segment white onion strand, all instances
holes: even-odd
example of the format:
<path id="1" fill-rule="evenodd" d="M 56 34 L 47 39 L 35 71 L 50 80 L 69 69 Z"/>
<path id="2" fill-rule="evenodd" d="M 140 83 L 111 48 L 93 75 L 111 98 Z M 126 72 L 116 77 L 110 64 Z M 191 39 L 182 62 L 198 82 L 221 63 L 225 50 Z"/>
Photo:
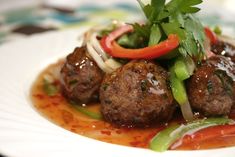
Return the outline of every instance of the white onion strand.
<path id="1" fill-rule="evenodd" d="M 90 42 L 87 42 L 87 49 L 92 58 L 94 59 L 97 64 L 103 71 L 107 73 L 110 73 L 114 70 L 112 69 L 104 63 L 104 62 L 101 57 L 100 57 L 92 46 Z"/>
<path id="2" fill-rule="evenodd" d="M 99 55 L 100 54 L 104 61 L 106 61 L 108 58 L 108 56 L 101 47 L 100 43 L 99 42 L 96 37 L 97 37 L 97 33 L 93 33 L 90 38 L 90 41 L 92 45 L 95 49 L 97 52 L 98 50 Z"/>
<path id="3" fill-rule="evenodd" d="M 110 58 L 106 60 L 105 63 L 107 65 L 113 69 L 113 71 L 117 69 L 122 66 L 122 64 L 111 58 Z"/>

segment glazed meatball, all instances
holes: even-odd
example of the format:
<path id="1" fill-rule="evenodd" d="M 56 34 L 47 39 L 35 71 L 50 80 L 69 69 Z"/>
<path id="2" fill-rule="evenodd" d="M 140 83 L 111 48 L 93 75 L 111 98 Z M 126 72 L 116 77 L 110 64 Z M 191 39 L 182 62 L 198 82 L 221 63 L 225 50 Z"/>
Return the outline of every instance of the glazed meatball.
<path id="1" fill-rule="evenodd" d="M 203 62 L 201 66 L 197 69 L 193 76 L 190 79 L 188 83 L 188 92 L 189 100 L 193 108 L 203 114 L 207 116 L 213 116 L 228 115 L 234 102 L 234 91 L 235 65 L 230 59 L 223 56 L 215 56 Z"/>
<path id="2" fill-rule="evenodd" d="M 150 125 L 169 120 L 172 116 L 175 106 L 173 103 L 173 97 L 170 89 L 168 85 L 168 73 L 160 66 L 153 63 L 149 61 L 141 60 L 133 60 L 127 64 L 112 73 L 105 76 L 101 86 L 100 90 L 101 112 L 105 120 L 118 125 L 132 127 L 132 126 L 141 127 L 146 127 Z"/>
<path id="3" fill-rule="evenodd" d="M 64 65 L 61 70 L 61 83 L 63 88 L 63 92 L 66 97 L 71 100 L 75 101 L 80 104 L 85 103 L 96 101 L 98 100 L 99 88 L 103 78 L 103 73 L 101 70 L 93 60 L 87 55 L 87 51 L 86 47 L 82 47 L 80 48 L 76 48 L 73 53 L 69 54 L 66 59 L 66 61 Z"/>
<path id="4" fill-rule="evenodd" d="M 216 44 L 212 44 L 211 47 L 211 51 L 218 55 L 223 55 L 227 57 L 231 58 L 232 61 L 235 62 L 235 45 L 232 44 L 225 41 L 225 39 L 224 40 L 220 39 Z M 226 40 L 233 40 L 231 39 L 230 39 L 226 38 Z"/>

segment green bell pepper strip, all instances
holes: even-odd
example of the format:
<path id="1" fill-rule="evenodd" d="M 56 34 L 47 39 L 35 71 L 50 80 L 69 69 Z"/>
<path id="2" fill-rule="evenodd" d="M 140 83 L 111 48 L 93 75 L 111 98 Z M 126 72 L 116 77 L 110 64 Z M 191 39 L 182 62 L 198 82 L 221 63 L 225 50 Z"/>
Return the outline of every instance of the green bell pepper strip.
<path id="1" fill-rule="evenodd" d="M 171 68 L 170 66 L 170 80 L 171 88 L 173 95 L 173 96 L 175 99 L 180 105 L 181 111 L 183 116 L 185 120 L 192 121 L 194 117 L 193 116 L 192 110 L 188 100 L 187 94 L 184 83 L 182 80 L 178 79 L 175 73 L 175 69 L 173 65 Z"/>
<path id="2" fill-rule="evenodd" d="M 171 71 L 170 81 L 171 85 L 171 90 L 172 88 L 173 95 L 176 100 L 180 105 L 185 103 L 186 102 L 188 98 L 187 99 L 187 94 L 185 89 L 184 82 L 180 80 L 175 76 L 174 72 Z"/>
<path id="3" fill-rule="evenodd" d="M 222 31 L 220 27 L 218 26 L 216 26 L 213 31 L 215 32 L 213 33 L 216 33 L 218 35 L 222 35 Z"/>
<path id="4" fill-rule="evenodd" d="M 100 113 L 89 111 L 86 107 L 80 106 L 74 102 L 72 101 L 70 101 L 71 106 L 78 111 L 83 114 L 93 119 L 100 120 L 102 120 L 102 115 Z"/>
<path id="5" fill-rule="evenodd" d="M 187 66 L 183 58 L 180 58 L 176 60 L 174 66 L 174 71 L 178 79 L 180 79 L 182 81 L 187 79 L 191 76 L 190 75 L 188 71 Z"/>
<path id="6" fill-rule="evenodd" d="M 56 95 L 59 91 L 59 88 L 57 86 L 50 82 L 45 79 L 43 81 L 43 90 L 48 96 L 52 96 Z"/>
<path id="7" fill-rule="evenodd" d="M 189 56 L 181 57 L 183 56 L 179 57 L 175 60 L 174 67 L 174 71 L 178 79 L 180 79 L 182 81 L 188 79 L 193 73 L 195 68 L 195 64 L 191 57 Z"/>
<path id="8" fill-rule="evenodd" d="M 233 122 L 233 120 L 226 118 L 209 118 L 207 119 L 197 120 L 193 122 L 187 123 L 186 125 L 182 124 L 183 125 L 175 124 L 169 126 L 165 129 L 156 134 L 150 142 L 150 146 L 149 144 L 150 149 L 154 151 L 161 152 L 166 151 L 174 142 L 182 137 L 189 132 L 197 131 L 211 126 L 228 124 L 232 122 Z"/>

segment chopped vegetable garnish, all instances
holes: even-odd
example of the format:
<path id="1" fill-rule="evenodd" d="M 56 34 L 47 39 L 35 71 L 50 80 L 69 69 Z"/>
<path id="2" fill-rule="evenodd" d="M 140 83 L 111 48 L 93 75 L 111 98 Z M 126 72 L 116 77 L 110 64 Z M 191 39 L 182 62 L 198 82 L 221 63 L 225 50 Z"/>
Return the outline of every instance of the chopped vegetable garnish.
<path id="1" fill-rule="evenodd" d="M 180 39 L 179 51 L 175 52 L 180 52 L 183 57 L 187 56 L 187 55 L 195 57 L 198 59 L 201 59 L 201 57 L 204 53 L 204 46 L 205 36 L 204 29 L 202 25 L 198 19 L 191 14 L 198 12 L 200 9 L 194 6 L 200 4 L 203 0 L 195 0 L 191 1 L 185 0 L 172 0 L 165 4 L 166 0 L 151 0 L 151 3 L 146 5 L 139 0 L 139 3 L 148 21 L 147 21 L 145 25 L 139 25 L 137 24 L 133 25 L 134 29 L 134 32 L 138 32 L 139 36 L 145 39 L 149 40 L 150 46 L 153 41 L 152 33 L 156 34 L 155 39 L 156 44 L 166 39 L 167 35 L 172 34 L 176 34 Z"/>
<path id="2" fill-rule="evenodd" d="M 226 118 L 207 118 L 209 119 L 205 119 L 199 120 L 185 124 L 180 125 L 178 124 L 174 124 L 169 126 L 165 129 L 161 131 L 151 140 L 150 145 L 150 149 L 161 152 L 165 151 L 177 140 L 182 137 L 189 132 L 192 133 L 194 132 L 211 126 L 228 124 L 232 122 L 233 120 Z"/>
<path id="3" fill-rule="evenodd" d="M 54 85 L 53 82 L 49 82 L 48 80 L 44 79 L 43 82 L 43 89 L 45 93 L 49 96 L 53 96 L 57 94 L 59 91 L 59 90 L 58 86 Z"/>
<path id="4" fill-rule="evenodd" d="M 174 49 L 178 47 L 179 43 L 179 39 L 177 36 L 177 35 L 172 34 L 170 35 L 169 35 L 168 39 L 156 45 L 151 46 L 143 48 L 137 49 L 130 49 L 124 48 L 120 46 L 114 41 L 112 45 L 113 45 L 112 49 L 109 53 L 111 56 L 116 57 L 134 59 L 139 59 L 143 58 L 150 59 L 156 58 L 164 55 L 168 53 Z"/>
<path id="5" fill-rule="evenodd" d="M 178 58 L 175 63 L 174 66 L 174 71 L 178 79 L 180 79 L 182 81 L 190 77 L 190 74 L 187 67 L 186 63 L 183 58 Z"/>
<path id="6" fill-rule="evenodd" d="M 111 51 L 112 45 L 111 43 L 116 39 L 121 36 L 121 35 L 125 33 L 130 32 L 134 29 L 133 28 L 131 25 L 124 25 L 120 27 L 115 30 L 108 35 L 103 37 L 100 42 L 102 47 L 103 47 L 103 48 L 107 53 Z"/>
<path id="7" fill-rule="evenodd" d="M 100 120 L 102 119 L 102 115 L 99 113 L 94 112 L 90 111 L 84 107 L 76 105 L 77 106 L 74 106 L 75 109 L 84 114 L 91 118 L 95 119 Z"/>
<path id="8" fill-rule="evenodd" d="M 176 99 L 179 104 L 184 104 L 187 100 L 187 96 L 185 88 L 184 83 L 175 76 L 171 76 L 175 74 L 171 74 L 170 80 L 171 84 L 172 91 L 175 99 Z"/>
<path id="9" fill-rule="evenodd" d="M 122 65 L 122 64 L 118 62 L 114 59 L 109 56 L 103 49 L 100 44 L 100 43 L 97 38 L 97 32 L 94 32 L 96 30 L 92 29 L 87 32 L 85 37 L 86 45 L 89 55 L 92 57 L 99 67 L 101 69 L 105 72 L 108 73 L 110 73 Z"/>
<path id="10" fill-rule="evenodd" d="M 193 116 L 192 110 L 189 103 L 186 90 L 185 87 L 184 82 L 178 78 L 177 77 L 175 74 L 175 66 L 172 66 L 170 69 L 170 82 L 173 95 L 175 99 L 179 104 L 181 109 L 182 114 L 185 120 L 192 121 L 194 117 Z"/>
<path id="11" fill-rule="evenodd" d="M 216 26 L 213 31 L 214 31 L 215 34 L 220 35 L 222 34 L 222 31 L 220 27 L 218 26 Z"/>
<path id="12" fill-rule="evenodd" d="M 180 145 L 188 145 L 188 144 L 192 145 L 196 145 L 201 142 L 206 141 L 213 140 L 214 138 L 221 137 L 225 137 L 233 134 L 234 136 L 235 132 L 235 126 L 234 124 L 232 125 L 222 125 L 214 126 L 204 129 L 202 129 L 192 134 L 188 134 L 186 135 L 181 139 L 180 139 L 173 144 L 172 144 L 170 148 L 173 149 L 177 148 L 179 145 L 180 142 Z"/>
<path id="13" fill-rule="evenodd" d="M 70 101 L 70 103 L 74 109 L 75 109 L 85 115 L 93 119 L 101 120 L 102 119 L 102 115 L 100 113 L 96 112 L 89 111 L 86 107 L 80 106 L 74 102 L 72 101 Z"/>
<path id="14" fill-rule="evenodd" d="M 151 52 L 158 55 L 152 55 L 150 58 L 149 55 L 139 55 L 140 52 L 135 50 L 131 56 L 128 54 L 122 58 L 129 58 L 133 59 L 137 58 L 148 59 L 153 59 L 165 55 L 170 52 L 177 48 L 179 50 L 174 52 L 180 52 L 183 57 L 186 57 L 187 55 L 201 59 L 204 53 L 204 46 L 205 34 L 204 29 L 200 21 L 191 14 L 201 10 L 193 6 L 201 3 L 201 0 L 194 0 L 193 2 L 189 2 L 186 0 L 172 0 L 165 5 L 165 0 L 152 0 L 150 4 L 145 5 L 140 1 L 138 1 L 148 21 L 144 24 L 140 24 L 136 23 L 132 25 L 125 25 L 118 28 L 106 36 L 103 36 L 100 42 L 103 49 L 113 57 L 122 57 L 123 55 L 119 54 L 120 50 L 125 50 L 120 48 L 120 46 L 116 44 L 115 40 L 119 37 L 118 43 L 123 46 L 127 48 L 132 48 L 139 49 L 144 47 L 144 49 L 150 49 L 152 51 L 156 51 L 151 46 L 160 44 L 166 40 L 171 34 L 175 34 L 179 39 L 177 46 L 167 50 L 162 53 L 157 53 Z M 132 40 L 141 42 L 141 44 L 134 45 Z M 132 35 L 127 35 L 128 32 Z M 136 52 L 138 54 L 133 54 Z M 166 46 L 169 47 L 170 45 Z"/>
<path id="15" fill-rule="evenodd" d="M 161 38 L 161 33 L 160 28 L 156 25 L 154 24 L 153 26 L 152 24 L 150 37 L 148 45 L 150 46 L 155 45 L 158 43 L 159 43 L 159 42 Z"/>

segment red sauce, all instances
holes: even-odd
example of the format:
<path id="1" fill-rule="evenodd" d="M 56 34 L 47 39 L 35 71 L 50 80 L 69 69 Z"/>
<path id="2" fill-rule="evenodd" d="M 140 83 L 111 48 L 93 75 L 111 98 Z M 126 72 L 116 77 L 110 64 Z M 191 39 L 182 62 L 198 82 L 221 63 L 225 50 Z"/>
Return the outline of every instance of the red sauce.
<path id="1" fill-rule="evenodd" d="M 154 127 L 141 129 L 139 128 L 122 128 L 114 126 L 102 120 L 96 120 L 86 116 L 75 109 L 71 106 L 61 94 L 60 92 L 53 96 L 49 96 L 44 92 L 43 88 L 44 76 L 47 75 L 54 76 L 54 71 L 58 71 L 63 62 L 59 60 L 59 62 L 48 67 L 40 74 L 35 82 L 32 87 L 31 93 L 31 97 L 33 104 L 37 110 L 41 113 L 47 118 L 54 123 L 70 131 L 78 134 L 105 142 L 133 147 L 148 148 L 149 143 L 156 133 L 163 129 L 165 126 L 165 124 L 160 124 Z M 193 142 L 189 144 L 178 144 L 177 147 L 172 147 L 172 149 L 190 150 L 195 149 L 205 149 L 218 148 L 230 146 L 235 146 L 235 134 L 229 134 L 231 135 L 218 137 L 212 139 L 208 139 L 204 141 L 197 142 Z M 99 112 L 100 106 L 97 102 L 97 104 L 88 104 L 86 108 L 90 110 L 95 112 Z M 174 121 L 179 122 L 178 123 L 182 122 L 182 118 L 177 115 L 170 123 Z M 235 108 L 231 113 L 231 118 L 235 118 Z M 54 78 L 57 83 L 59 82 L 57 78 Z"/>

